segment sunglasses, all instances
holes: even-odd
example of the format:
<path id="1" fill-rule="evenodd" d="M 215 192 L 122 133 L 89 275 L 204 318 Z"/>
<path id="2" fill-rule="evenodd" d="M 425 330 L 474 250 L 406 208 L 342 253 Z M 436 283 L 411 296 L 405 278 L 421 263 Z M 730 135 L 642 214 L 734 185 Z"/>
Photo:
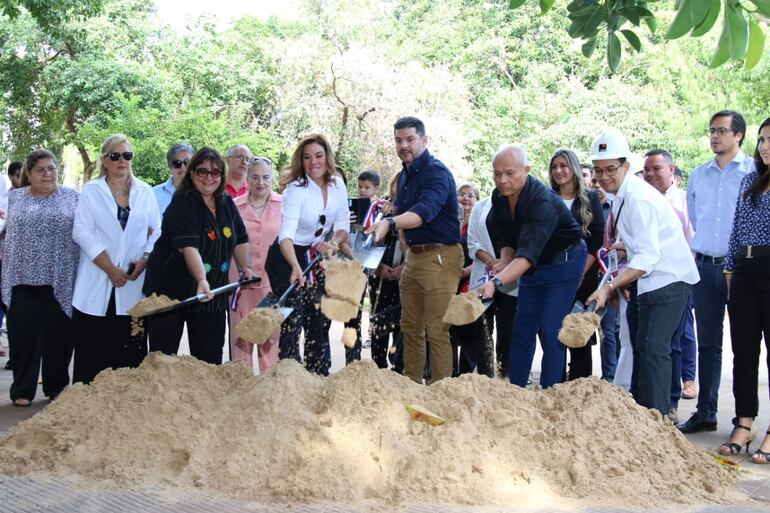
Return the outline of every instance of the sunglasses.
<path id="1" fill-rule="evenodd" d="M 171 161 L 171 164 L 174 169 L 178 169 L 184 165 L 185 166 L 189 165 L 190 159 L 178 160 L 180 159 L 175 159 Z"/>
<path id="2" fill-rule="evenodd" d="M 266 157 L 254 157 L 250 159 L 249 164 L 253 164 L 257 162 L 262 162 L 268 165 L 272 166 L 272 160 Z"/>
<path id="3" fill-rule="evenodd" d="M 127 161 L 131 161 L 133 158 L 133 152 L 111 152 L 103 154 L 103 156 L 108 158 L 112 161 L 118 161 L 121 157 Z"/>
<path id="4" fill-rule="evenodd" d="M 323 234 L 325 222 L 326 222 L 326 218 L 325 214 L 321 214 L 319 217 L 319 225 L 316 231 L 315 232 L 315 237 L 317 238 L 321 236 Z"/>
<path id="5" fill-rule="evenodd" d="M 198 177 L 203 178 L 209 176 L 215 178 L 220 178 L 222 175 L 222 171 L 219 169 L 206 169 L 198 168 L 194 170 L 194 171 Z"/>

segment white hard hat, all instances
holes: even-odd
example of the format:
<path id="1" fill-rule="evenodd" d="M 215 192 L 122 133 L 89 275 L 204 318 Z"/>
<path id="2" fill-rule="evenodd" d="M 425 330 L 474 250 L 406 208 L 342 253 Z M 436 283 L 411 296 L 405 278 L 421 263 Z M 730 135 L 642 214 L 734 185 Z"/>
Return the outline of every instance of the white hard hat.
<path id="1" fill-rule="evenodd" d="M 628 160 L 629 164 L 629 168 L 632 173 L 636 173 L 644 171 L 644 166 L 645 158 L 640 155 L 636 154 L 631 154 Z"/>
<path id="2" fill-rule="evenodd" d="M 625 158 L 629 158 L 631 154 L 628 143 L 625 137 L 617 131 L 613 130 L 606 130 L 599 135 L 592 143 L 589 159 L 593 161 Z"/>

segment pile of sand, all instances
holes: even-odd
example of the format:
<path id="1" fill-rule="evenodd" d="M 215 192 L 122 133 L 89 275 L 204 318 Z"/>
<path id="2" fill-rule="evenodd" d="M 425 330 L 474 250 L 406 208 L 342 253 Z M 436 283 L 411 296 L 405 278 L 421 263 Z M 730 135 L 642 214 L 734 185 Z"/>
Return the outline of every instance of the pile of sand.
<path id="1" fill-rule="evenodd" d="M 278 308 L 266 307 L 268 308 L 256 308 L 247 313 L 236 326 L 235 329 L 237 336 L 247 342 L 258 344 L 264 343 L 274 333 L 280 328 L 284 318 Z"/>
<path id="2" fill-rule="evenodd" d="M 453 296 L 442 319 L 444 323 L 455 325 L 466 325 L 472 323 L 484 313 L 485 307 L 478 296 L 476 291 L 469 291 Z"/>
<path id="3" fill-rule="evenodd" d="M 568 314 L 563 320 L 558 336 L 558 340 L 567 347 L 574 348 L 584 347 L 591 336 L 599 327 L 601 322 L 601 318 L 593 312 L 581 312 Z"/>
<path id="4" fill-rule="evenodd" d="M 57 474 L 78 474 L 127 486 L 195 487 L 219 491 L 237 498 L 266 502 L 299 502 L 332 501 L 394 508 L 405 501 L 549 507 L 561 501 L 577 499 L 593 507 L 668 507 L 672 503 L 732 502 L 744 497 L 732 490 L 737 473 L 716 464 L 710 455 L 689 442 L 656 412 L 639 407 L 626 392 L 598 379 L 585 379 L 559 385 L 545 391 L 530 391 L 474 374 L 440 381 L 427 388 L 391 371 L 377 369 L 371 361 L 357 362 L 326 379 L 309 373 L 293 360 L 282 360 L 267 373 L 255 377 L 243 364 L 208 365 L 189 357 L 175 357 L 152 353 L 138 369 L 105 370 L 88 386 L 77 384 L 67 388 L 59 398 L 0 442 L 0 472 L 15 474 L 45 471 Z M 404 407 L 416 403 L 448 421 L 436 427 L 412 420 Z"/>
<path id="5" fill-rule="evenodd" d="M 361 264 L 356 260 L 352 260 L 333 257 L 324 261 L 325 295 L 321 301 L 321 310 L 328 319 L 343 322 L 347 322 L 356 316 L 359 308 L 362 295 L 367 282 L 367 277 L 362 271 Z"/>
<path id="6" fill-rule="evenodd" d="M 154 293 L 149 296 L 142 299 L 135 304 L 126 312 L 134 318 L 140 318 L 155 310 L 178 304 L 179 300 L 174 300 L 164 295 L 159 296 Z"/>

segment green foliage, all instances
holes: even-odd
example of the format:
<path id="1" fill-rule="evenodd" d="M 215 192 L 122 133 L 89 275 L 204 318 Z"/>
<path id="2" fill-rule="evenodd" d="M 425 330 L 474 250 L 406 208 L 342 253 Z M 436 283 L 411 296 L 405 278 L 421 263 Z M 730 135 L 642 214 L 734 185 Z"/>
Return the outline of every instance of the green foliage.
<path id="1" fill-rule="evenodd" d="M 76 19 L 85 19 L 94 16 L 100 12 L 102 7 L 102 0 L 49 0 L 45 1 L 37 0 L 0 0 L 0 13 L 13 20 L 19 18 L 26 11 L 44 29 L 51 34 L 59 32 L 61 23 Z"/>

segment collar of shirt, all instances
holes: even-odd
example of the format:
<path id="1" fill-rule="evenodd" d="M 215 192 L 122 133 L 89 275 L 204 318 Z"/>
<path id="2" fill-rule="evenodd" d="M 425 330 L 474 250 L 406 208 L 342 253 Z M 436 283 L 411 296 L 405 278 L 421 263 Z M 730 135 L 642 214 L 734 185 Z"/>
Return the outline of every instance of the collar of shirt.
<path id="1" fill-rule="evenodd" d="M 724 169 L 719 168 L 716 155 L 714 157 L 710 162 L 708 168 L 713 169 L 719 171 L 726 171 L 731 169 L 735 169 L 736 167 L 741 165 L 746 159 L 746 155 L 739 149 L 735 155 L 727 164 Z"/>
<path id="2" fill-rule="evenodd" d="M 407 173 L 418 172 L 422 169 L 424 169 L 431 158 L 431 154 L 429 152 L 427 148 L 412 162 L 413 163 L 409 166 L 402 162 L 402 167 Z"/>
<path id="3" fill-rule="evenodd" d="M 173 183 L 173 179 L 171 176 L 163 185 L 163 189 L 173 194 L 174 193 L 176 189 Z"/>

